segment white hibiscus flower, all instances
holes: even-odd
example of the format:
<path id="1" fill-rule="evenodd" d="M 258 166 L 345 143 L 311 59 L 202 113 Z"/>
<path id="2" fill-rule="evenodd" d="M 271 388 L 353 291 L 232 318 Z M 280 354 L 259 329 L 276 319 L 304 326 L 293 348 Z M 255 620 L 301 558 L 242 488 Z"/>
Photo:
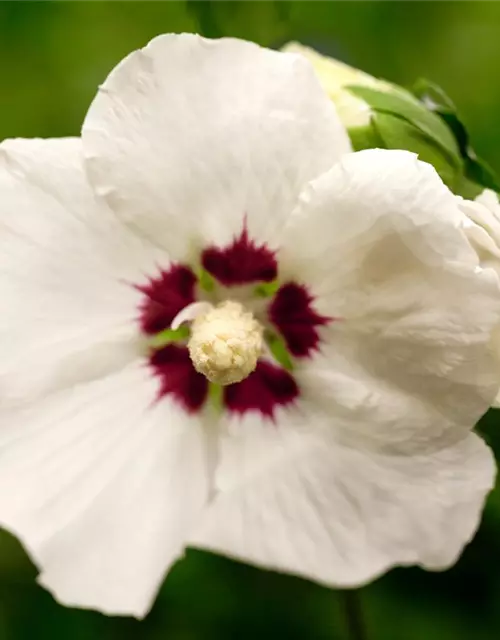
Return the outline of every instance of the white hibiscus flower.
<path id="1" fill-rule="evenodd" d="M 474 201 L 459 199 L 461 209 L 466 216 L 464 227 L 471 242 L 477 251 L 481 266 L 492 269 L 498 274 L 500 283 L 500 206 L 498 195 L 490 189 L 485 189 Z M 496 408 L 500 408 L 500 324 L 493 333 L 492 340 L 492 349 L 498 361 L 498 382 L 499 390 L 493 404 Z"/>
<path id="2" fill-rule="evenodd" d="M 190 543 L 335 586 L 359 585 L 395 564 L 419 564 L 433 569 L 450 566 L 473 534 L 495 473 L 491 452 L 471 430 L 496 393 L 496 369 L 487 345 L 500 316 L 496 274 L 482 268 L 462 229 L 464 215 L 433 169 L 408 153 L 373 150 L 350 155 L 346 134 L 306 60 L 234 40 L 209 41 L 190 35 L 161 37 L 124 60 L 105 81 L 86 118 L 82 139 L 12 141 L 1 144 L 1 339 L 0 522 L 21 539 L 40 571 L 40 581 L 62 602 L 118 614 L 145 615 L 167 570 Z"/>

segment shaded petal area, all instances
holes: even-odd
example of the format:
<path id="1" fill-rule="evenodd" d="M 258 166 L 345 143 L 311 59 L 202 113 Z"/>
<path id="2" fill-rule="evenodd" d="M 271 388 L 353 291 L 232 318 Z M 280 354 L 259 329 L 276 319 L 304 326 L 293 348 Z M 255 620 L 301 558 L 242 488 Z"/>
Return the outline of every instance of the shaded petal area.
<path id="1" fill-rule="evenodd" d="M 249 238 L 246 225 L 241 234 L 228 247 L 210 247 L 202 252 L 202 266 L 221 283 L 226 286 L 241 285 L 264 281 L 269 282 L 274 280 L 277 276 L 278 268 L 275 253 L 264 245 L 259 245 Z"/>
<path id="2" fill-rule="evenodd" d="M 147 334 L 154 334 L 168 328 L 177 314 L 185 307 L 195 301 L 196 276 L 190 268 L 183 265 L 173 264 L 167 270 L 162 270 L 159 276 L 150 279 L 149 283 L 136 286 L 145 295 L 140 305 L 140 313 L 139 320 L 142 330 Z"/>
<path id="3" fill-rule="evenodd" d="M 303 576 L 332 587 L 361 586 L 395 565 L 419 564 L 432 569 L 443 569 L 452 565 L 477 528 L 486 495 L 494 484 L 495 466 L 492 451 L 473 433 L 423 455 L 413 455 L 411 451 L 398 453 L 368 448 L 351 448 L 335 438 L 333 426 L 312 413 L 302 418 L 302 425 L 288 417 L 272 427 L 248 420 L 244 425 L 229 424 L 217 477 L 217 494 L 205 514 L 202 524 L 191 539 L 191 544 L 267 568 Z"/>
<path id="4" fill-rule="evenodd" d="M 287 406 L 296 401 L 299 395 L 299 389 L 292 375 L 284 369 L 264 360 L 259 360 L 255 371 L 241 382 L 224 387 L 224 404 L 230 412 L 241 415 L 251 412 L 256 412 L 267 418 L 273 419 L 278 408 Z"/>
<path id="5" fill-rule="evenodd" d="M 209 482 L 207 433 L 203 425 L 167 398 L 155 404 L 156 383 L 141 361 L 105 378 L 55 393 L 21 409 L 0 412 L 0 524 L 19 538 L 40 571 L 39 581 L 61 602 L 71 606 L 97 609 L 107 614 L 145 616 L 168 569 L 183 553 L 186 538 L 206 504 Z"/>
<path id="6" fill-rule="evenodd" d="M 314 359 L 299 361 L 296 372 L 298 383 L 350 438 L 358 433 L 361 445 L 375 438 L 389 447 L 403 446 L 406 441 L 422 446 L 434 437 L 470 430 L 490 406 L 498 389 L 498 368 L 491 352 L 491 336 L 500 322 L 500 299 L 496 274 L 490 269 L 480 269 L 478 258 L 463 230 L 464 217 L 456 197 L 448 190 L 432 167 L 406 151 L 368 150 L 346 156 L 339 165 L 310 184 L 284 233 L 280 264 L 289 277 L 300 275 L 309 284 L 319 313 L 343 319 L 322 329 L 321 352 Z M 302 376 L 308 369 L 312 376 L 308 382 Z M 315 259 L 311 260 L 311 247 L 315 247 Z"/>
<path id="7" fill-rule="evenodd" d="M 270 305 L 268 311 L 270 320 L 279 330 L 286 342 L 288 349 L 294 356 L 301 357 L 307 356 L 318 348 L 320 338 L 318 331 L 318 327 L 326 325 L 330 319 L 317 313 L 312 306 L 313 298 L 305 286 L 290 281 L 280 287 Z"/>
<path id="8" fill-rule="evenodd" d="M 0 319 L 0 395 L 3 405 L 23 403 L 59 389 L 102 377 L 118 370 L 141 355 L 142 347 L 136 317 L 141 295 L 129 282 L 142 282 L 145 274 L 153 272 L 156 263 L 169 264 L 168 256 L 146 241 L 135 236 L 91 190 L 85 175 L 80 139 L 75 138 L 58 139 L 6 140 L 0 144 L 0 298 L 3 304 Z"/>
<path id="9" fill-rule="evenodd" d="M 10 140 L 0 144 L 0 298 L 2 302 L 0 329 L 0 524 L 19 538 L 40 570 L 39 580 L 59 601 L 73 606 L 94 608 L 107 613 L 142 616 L 147 612 L 168 568 L 182 555 L 187 534 L 206 502 L 209 480 L 204 429 L 169 397 L 154 403 L 158 385 L 143 358 L 143 346 L 135 318 L 141 295 L 134 286 L 158 264 L 169 264 L 168 255 L 131 233 L 89 188 L 82 164 L 80 139 L 51 140 Z"/>
<path id="10" fill-rule="evenodd" d="M 461 209 L 466 216 L 463 227 L 468 238 L 477 253 L 482 268 L 493 269 L 500 278 L 500 207 L 497 194 L 489 190 L 485 190 L 475 201 L 464 200 L 457 198 Z M 498 382 L 500 387 L 500 324 L 492 338 L 492 351 L 496 356 L 498 364 Z M 500 409 L 500 388 L 496 397 L 493 406 Z"/>
<path id="11" fill-rule="evenodd" d="M 121 219 L 143 236 L 164 247 L 175 260 L 186 261 L 193 250 L 201 250 L 208 245 L 227 246 L 239 232 L 245 215 L 251 239 L 278 246 L 282 226 L 290 214 L 305 183 L 327 170 L 343 155 L 351 150 L 347 134 L 336 114 L 335 108 L 321 87 L 310 64 L 300 56 L 275 52 L 238 39 L 208 40 L 192 34 L 169 34 L 155 38 L 146 47 L 129 55 L 111 73 L 102 85 L 85 119 L 82 136 L 91 181 Z"/>
<path id="12" fill-rule="evenodd" d="M 187 347 L 170 344 L 158 350 L 151 355 L 150 362 L 155 374 L 159 378 L 160 384 L 158 399 L 171 395 L 177 402 L 181 406 L 190 413 L 200 410 L 206 400 L 208 392 L 208 381 L 204 376 L 195 370 L 191 361 Z"/>

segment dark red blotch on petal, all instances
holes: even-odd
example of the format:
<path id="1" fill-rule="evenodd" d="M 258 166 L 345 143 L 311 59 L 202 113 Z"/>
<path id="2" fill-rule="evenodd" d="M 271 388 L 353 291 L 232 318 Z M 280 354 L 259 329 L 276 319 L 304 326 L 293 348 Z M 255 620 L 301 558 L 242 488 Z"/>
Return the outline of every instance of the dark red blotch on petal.
<path id="1" fill-rule="evenodd" d="M 299 396 L 299 389 L 292 375 L 284 369 L 264 360 L 259 360 L 255 371 L 242 381 L 238 383 L 224 387 L 224 404 L 230 412 L 241 414 L 251 411 L 256 411 L 267 417 L 272 419 L 277 408 L 291 403 Z"/>
<path id="2" fill-rule="evenodd" d="M 141 328 L 146 334 L 154 334 L 170 327 L 172 321 L 183 308 L 195 300 L 195 294 L 196 276 L 190 268 L 182 265 L 173 265 L 167 270 L 162 270 L 159 276 L 152 278 L 146 285 L 136 286 L 145 295 L 141 304 L 139 320 Z"/>
<path id="3" fill-rule="evenodd" d="M 270 305 L 268 310 L 269 318 L 278 329 L 283 337 L 290 352 L 297 357 L 307 356 L 318 347 L 319 339 L 318 327 L 326 325 L 331 319 L 320 315 L 312 307 L 313 298 L 304 286 L 290 281 L 280 287 Z"/>
<path id="4" fill-rule="evenodd" d="M 240 236 L 235 239 L 232 244 L 224 248 L 210 247 L 202 252 L 202 264 L 205 270 L 225 286 L 241 285 L 258 282 L 268 282 L 274 280 L 277 276 L 277 262 L 274 252 L 264 245 L 258 245 L 250 239 L 246 228 L 244 228 Z"/>
<path id="5" fill-rule="evenodd" d="M 200 410 L 207 398 L 208 392 L 208 382 L 206 377 L 194 370 L 187 347 L 170 344 L 158 350 L 151 355 L 150 362 L 155 374 L 159 378 L 160 386 L 158 397 L 160 399 L 166 395 L 172 395 L 179 404 L 190 413 Z"/>

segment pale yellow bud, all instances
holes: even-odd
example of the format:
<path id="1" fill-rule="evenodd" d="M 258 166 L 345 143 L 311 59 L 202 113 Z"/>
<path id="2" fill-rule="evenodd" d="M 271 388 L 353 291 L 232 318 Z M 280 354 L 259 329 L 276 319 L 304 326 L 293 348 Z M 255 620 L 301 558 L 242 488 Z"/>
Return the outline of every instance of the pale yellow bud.
<path id="1" fill-rule="evenodd" d="M 202 314 L 197 316 L 191 326 L 191 335 L 188 346 L 191 359 L 196 370 L 206 376 L 211 382 L 222 385 L 234 384 L 246 378 L 256 367 L 258 358 L 263 350 L 263 328 L 250 312 L 246 311 L 240 303 L 231 301 L 226 301 Z"/>
<path id="2" fill-rule="evenodd" d="M 281 49 L 286 52 L 299 54 L 307 58 L 312 65 L 322 86 L 335 105 L 339 116 L 346 128 L 365 126 L 369 124 L 371 111 L 370 107 L 361 99 L 355 96 L 345 88 L 350 85 L 365 86 L 382 91 L 391 91 L 392 84 L 385 82 L 337 60 L 322 55 L 315 50 L 295 42 L 290 42 Z"/>

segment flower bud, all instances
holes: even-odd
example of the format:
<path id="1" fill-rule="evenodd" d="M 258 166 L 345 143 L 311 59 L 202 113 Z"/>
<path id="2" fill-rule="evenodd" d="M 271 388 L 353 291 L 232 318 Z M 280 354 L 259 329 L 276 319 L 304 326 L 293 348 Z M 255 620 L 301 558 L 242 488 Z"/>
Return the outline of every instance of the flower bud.
<path id="1" fill-rule="evenodd" d="M 463 162 L 457 142 L 453 133 L 439 115 L 435 113 L 408 91 L 398 86 L 372 76 L 296 43 L 289 43 L 282 49 L 286 52 L 302 55 L 310 61 L 322 86 L 335 105 L 337 111 L 349 134 L 353 148 L 357 151 L 370 148 L 403 149 L 416 153 L 420 159 L 433 165 L 445 183 L 453 190 L 461 183 L 463 172 Z"/>
<path id="2" fill-rule="evenodd" d="M 342 62 L 323 55 L 313 49 L 296 42 L 290 42 L 281 49 L 286 52 L 299 54 L 307 58 L 312 65 L 324 89 L 335 105 L 339 116 L 346 128 L 361 127 L 369 125 L 372 112 L 370 106 L 363 100 L 352 94 L 348 89 L 350 85 L 370 87 L 382 91 L 387 91 L 391 89 L 391 85 Z"/>

